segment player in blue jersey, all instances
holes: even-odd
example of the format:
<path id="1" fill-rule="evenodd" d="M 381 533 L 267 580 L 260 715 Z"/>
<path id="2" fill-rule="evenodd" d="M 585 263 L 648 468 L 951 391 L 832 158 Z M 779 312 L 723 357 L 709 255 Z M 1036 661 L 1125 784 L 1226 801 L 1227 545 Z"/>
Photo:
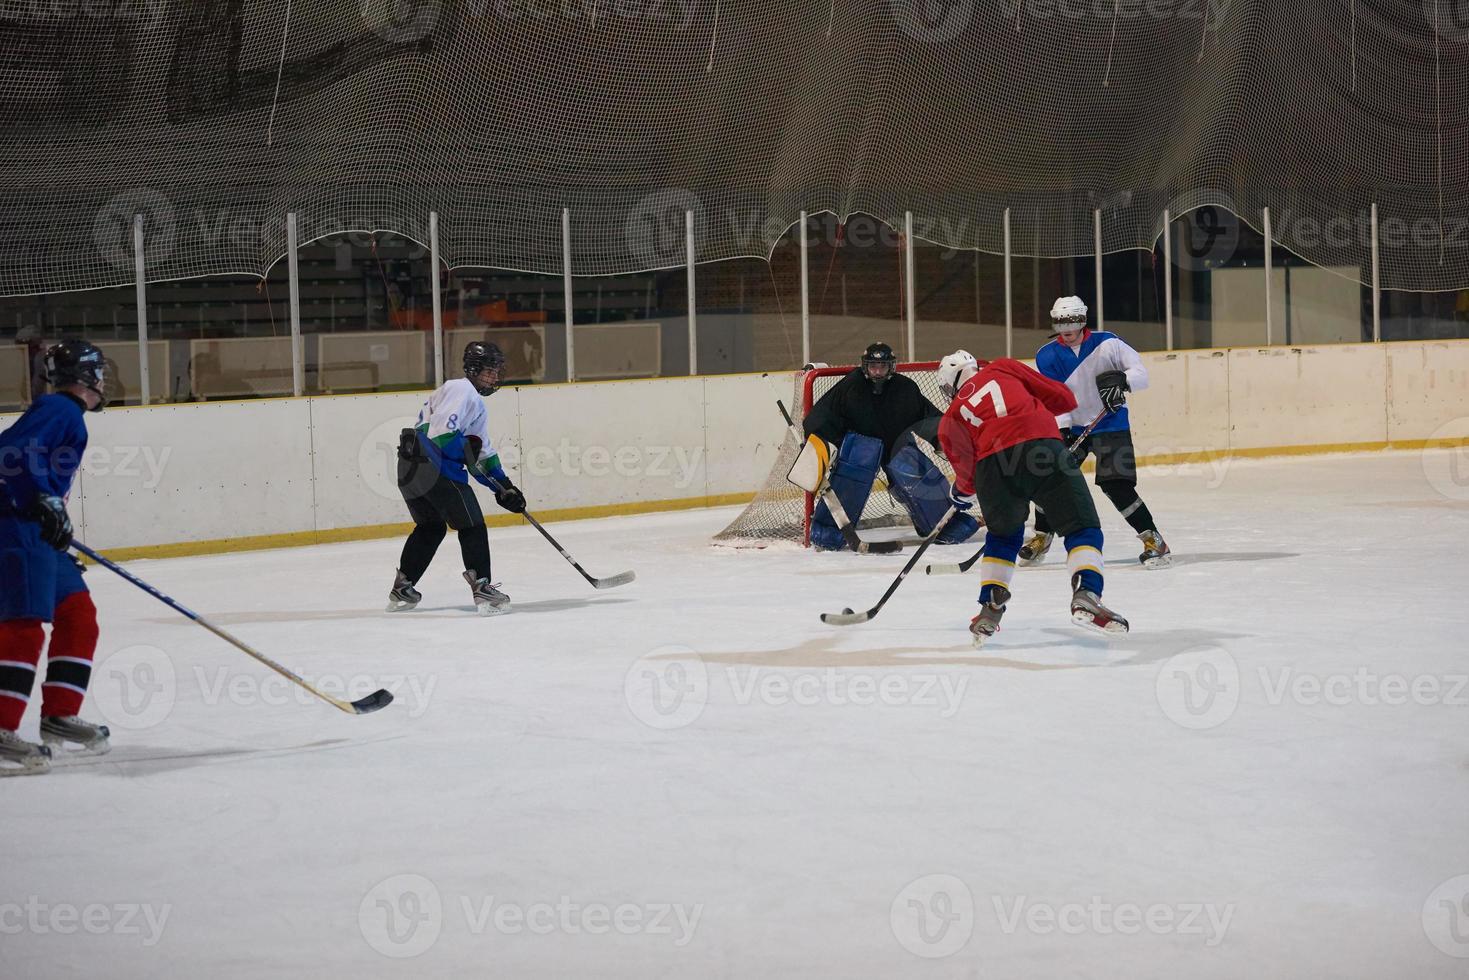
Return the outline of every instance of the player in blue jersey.
<path id="1" fill-rule="evenodd" d="M 45 354 L 46 378 L 54 392 L 41 395 L 15 423 L 0 433 L 0 776 L 47 772 L 53 750 L 99 755 L 109 749 L 109 729 L 77 718 L 88 688 L 98 635 L 96 610 L 81 575 L 81 567 L 67 552 L 73 536 L 66 501 L 88 441 L 84 414 L 106 406 L 104 358 L 100 350 L 88 342 L 71 340 L 54 345 Z M 17 731 L 31 696 L 45 638 L 44 623 L 53 623 L 42 697 L 40 746 L 18 738 Z"/>
<path id="2" fill-rule="evenodd" d="M 1037 353 L 1036 366 L 1043 375 L 1066 384 L 1077 398 L 1078 406 L 1069 416 L 1058 417 L 1063 439 L 1068 442 L 1100 414 L 1103 418 L 1075 453 L 1078 464 L 1093 452 L 1097 457 L 1095 482 L 1139 536 L 1145 547 L 1138 560 L 1147 568 L 1163 567 L 1171 562 L 1170 550 L 1158 530 L 1151 512 L 1136 492 L 1137 472 L 1125 392 L 1146 389 L 1149 375 L 1137 352 L 1114 333 L 1086 329 L 1088 309 L 1078 296 L 1058 298 L 1051 312 L 1055 338 Z M 1052 544 L 1054 534 L 1044 512 L 1037 508 L 1034 534 L 1018 553 L 1023 565 L 1039 564 Z"/>
<path id="3" fill-rule="evenodd" d="M 491 584 L 491 563 L 487 530 L 481 509 L 469 482 L 470 477 L 493 490 L 498 505 L 512 513 L 523 513 L 527 505 L 523 494 L 510 480 L 489 437 L 486 398 L 498 390 L 506 358 L 495 344 L 475 341 L 466 346 L 463 359 L 464 377 L 451 379 L 433 393 L 421 411 L 416 426 L 402 431 L 399 449 L 398 483 L 415 525 L 404 546 L 387 609 L 391 612 L 413 609 L 423 598 L 415 586 L 427 569 L 449 527 L 457 532 L 468 582 L 478 611 L 484 616 L 510 611 L 510 597 Z"/>

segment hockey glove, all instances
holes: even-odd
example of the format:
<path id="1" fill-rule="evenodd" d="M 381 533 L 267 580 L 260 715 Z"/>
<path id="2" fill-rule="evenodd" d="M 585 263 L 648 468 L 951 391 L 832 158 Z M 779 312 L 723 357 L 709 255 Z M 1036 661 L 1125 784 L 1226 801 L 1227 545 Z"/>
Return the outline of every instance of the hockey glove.
<path id="1" fill-rule="evenodd" d="M 1097 377 L 1098 391 L 1104 408 L 1109 414 L 1118 411 L 1126 403 L 1126 392 L 1131 389 L 1124 372 L 1114 370 L 1101 373 Z"/>
<path id="2" fill-rule="evenodd" d="M 495 498 L 498 505 L 510 513 L 519 514 L 524 513 L 527 507 L 526 500 L 521 490 L 507 481 L 502 486 L 495 494 Z"/>
<path id="3" fill-rule="evenodd" d="M 62 498 L 52 495 L 38 496 L 30 509 L 29 517 L 40 525 L 42 540 L 58 551 L 66 551 L 72 541 L 73 527 Z"/>
<path id="4" fill-rule="evenodd" d="M 957 512 L 966 512 L 979 502 L 976 494 L 964 494 L 960 492 L 956 486 L 951 486 L 949 496 L 950 502 Z"/>

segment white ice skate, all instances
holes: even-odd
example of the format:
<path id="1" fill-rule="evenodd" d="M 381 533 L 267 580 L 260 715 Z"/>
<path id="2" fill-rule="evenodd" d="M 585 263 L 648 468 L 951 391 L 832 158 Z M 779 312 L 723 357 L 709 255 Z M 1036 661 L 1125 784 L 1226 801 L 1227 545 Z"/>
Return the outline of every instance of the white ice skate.
<path id="1" fill-rule="evenodd" d="M 1172 563 L 1171 551 L 1159 532 L 1151 530 L 1137 534 L 1144 545 L 1144 550 L 1138 559 L 1145 569 L 1159 569 L 1169 567 Z"/>
<path id="2" fill-rule="evenodd" d="M 502 592 L 486 578 L 477 578 L 472 571 L 466 570 L 463 574 L 466 581 L 470 584 L 475 605 L 480 615 L 487 616 L 508 613 L 510 609 L 510 597 Z"/>
<path id="3" fill-rule="evenodd" d="M 94 756 L 103 755 L 110 751 L 110 731 L 107 726 L 90 723 L 76 716 L 48 716 L 41 719 L 40 730 L 42 740 L 55 757 L 72 756 Z"/>
<path id="4" fill-rule="evenodd" d="M 1017 564 L 1022 567 L 1033 566 L 1041 563 L 1044 559 L 1051 546 L 1055 536 L 1053 532 L 1037 532 L 1025 542 L 1019 550 Z"/>
<path id="5" fill-rule="evenodd" d="M 51 751 L 49 747 L 25 741 L 13 732 L 0 730 L 0 777 L 21 775 L 42 774 L 50 771 Z"/>

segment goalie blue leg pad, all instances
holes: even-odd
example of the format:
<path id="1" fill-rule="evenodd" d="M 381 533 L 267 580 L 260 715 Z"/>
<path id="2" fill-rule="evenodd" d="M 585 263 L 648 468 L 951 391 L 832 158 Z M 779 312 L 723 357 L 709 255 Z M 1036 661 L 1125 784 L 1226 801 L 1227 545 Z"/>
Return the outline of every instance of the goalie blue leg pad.
<path id="1" fill-rule="evenodd" d="M 906 509 L 918 534 L 926 537 L 950 509 L 950 484 L 946 477 L 916 445 L 910 443 L 894 454 L 887 467 L 890 492 Z M 978 522 L 968 514 L 958 512 L 935 540 L 938 544 L 952 544 L 968 540 L 979 528 Z"/>
<path id="2" fill-rule="evenodd" d="M 855 524 L 860 519 L 878 472 L 884 446 L 880 440 L 850 432 L 843 440 L 828 481 L 849 518 Z M 811 519 L 811 542 L 813 546 L 825 550 L 839 550 L 845 547 L 845 541 L 825 503 L 818 502 Z"/>

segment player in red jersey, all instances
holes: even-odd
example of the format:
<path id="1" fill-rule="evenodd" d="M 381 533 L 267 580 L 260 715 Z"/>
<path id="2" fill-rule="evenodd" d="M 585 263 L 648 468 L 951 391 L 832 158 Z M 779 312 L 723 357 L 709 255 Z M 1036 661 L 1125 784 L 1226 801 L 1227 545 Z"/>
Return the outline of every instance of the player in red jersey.
<path id="1" fill-rule="evenodd" d="M 954 468 L 953 503 L 961 512 L 978 503 L 988 530 L 982 562 L 981 610 L 969 625 L 977 647 L 995 634 L 1011 593 L 1010 588 L 1031 502 L 1041 505 L 1066 543 L 1073 592 L 1070 609 L 1073 622 L 1109 635 L 1128 632 L 1127 621 L 1103 605 L 1103 535 L 1090 491 L 1063 443 L 1054 417 L 1074 411 L 1077 399 L 1067 387 L 1008 357 L 982 363 L 963 350 L 945 357 L 938 370 L 940 389 L 951 401 L 938 429 L 941 447 Z"/>

